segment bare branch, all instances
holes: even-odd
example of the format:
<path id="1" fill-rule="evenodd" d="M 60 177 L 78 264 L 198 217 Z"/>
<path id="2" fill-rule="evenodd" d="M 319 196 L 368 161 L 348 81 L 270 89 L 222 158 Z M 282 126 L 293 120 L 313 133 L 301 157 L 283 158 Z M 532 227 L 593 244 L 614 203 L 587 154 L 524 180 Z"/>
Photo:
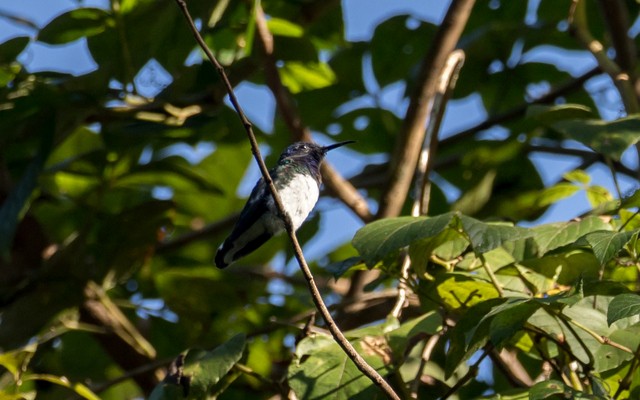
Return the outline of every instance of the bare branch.
<path id="1" fill-rule="evenodd" d="M 584 83 L 588 80 L 602 72 L 601 68 L 597 66 L 579 77 L 561 85 L 542 96 L 530 102 L 526 102 L 515 107 L 501 114 L 494 115 L 477 125 L 473 127 L 460 132 L 440 141 L 440 145 L 445 145 L 458 142 L 479 132 L 485 130 L 501 123 L 506 122 L 524 115 L 531 104 L 547 104 L 552 102 L 558 98 L 583 87 Z"/>
<path id="2" fill-rule="evenodd" d="M 633 87 L 629 73 L 621 68 L 618 64 L 607 56 L 605 47 L 589 33 L 586 16 L 585 3 L 578 0 L 573 0 L 568 18 L 570 26 L 570 31 L 585 48 L 590 51 L 604 72 L 605 72 L 611 77 L 619 92 L 626 110 L 627 114 L 632 114 L 637 113 L 640 109 L 637 96 Z"/>
<path id="3" fill-rule="evenodd" d="M 257 141 L 252 127 L 237 99 L 224 70 L 207 46 L 196 27 L 191 17 L 184 0 L 175 0 L 185 16 L 196 40 L 218 72 L 223 81 L 228 92 L 229 98 L 237 113 L 245 129 L 252 148 L 253 155 L 260 168 L 262 176 L 270 191 L 279 212 L 283 219 L 285 227 L 294 248 L 295 256 L 306 280 L 314 302 L 324 319 L 332 335 L 338 344 L 361 372 L 370 379 L 391 399 L 400 399 L 393 389 L 376 370 L 369 366 L 348 341 L 335 323 L 323 300 L 321 295 L 315 283 L 314 278 L 307 264 L 298 241 L 289 216 L 286 212 L 281 199 L 260 153 Z"/>
<path id="4" fill-rule="evenodd" d="M 268 28 L 262 8 L 257 5 L 256 14 L 256 28 L 258 41 L 262 46 L 265 61 L 264 68 L 267 84 L 274 96 L 280 113 L 285 123 L 296 141 L 312 141 L 310 129 L 303 122 L 289 91 L 282 83 L 273 54 L 273 37 Z M 337 197 L 365 222 L 370 222 L 373 218 L 366 201 L 353 185 L 346 180 L 325 160 L 321 166 L 321 171 L 324 183 L 328 190 Z"/>
<path id="5" fill-rule="evenodd" d="M 456 83 L 459 72 L 464 62 L 464 51 L 455 49 L 448 57 L 439 78 L 435 95 L 431 104 L 425 137 L 418 161 L 418 165 L 415 174 L 415 195 L 411 213 L 413 217 L 427 214 L 429 205 L 430 191 L 429 166 L 432 165 L 438 139 L 438 134 L 446 104 Z M 398 299 L 389 315 L 399 318 L 406 301 L 407 287 L 407 281 L 409 277 L 410 261 L 408 252 L 404 251 L 398 287 Z"/>
<path id="6" fill-rule="evenodd" d="M 399 215 L 406 198 L 411 182 L 425 134 L 424 127 L 429 114 L 429 105 L 435 93 L 438 79 L 448 56 L 454 50 L 468 19 L 475 0 L 453 0 L 437 33 L 433 43 L 422 64 L 416 86 L 416 90 L 411 97 L 410 102 L 390 163 L 390 171 L 388 184 L 383 193 L 380 200 L 380 207 L 377 214 L 377 218 L 385 218 Z"/>

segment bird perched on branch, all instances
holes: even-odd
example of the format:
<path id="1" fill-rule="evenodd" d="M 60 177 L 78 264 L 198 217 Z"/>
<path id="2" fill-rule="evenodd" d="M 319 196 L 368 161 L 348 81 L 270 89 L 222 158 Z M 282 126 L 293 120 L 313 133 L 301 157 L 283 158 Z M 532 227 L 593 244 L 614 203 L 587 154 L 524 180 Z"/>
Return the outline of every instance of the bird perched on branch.
<path id="1" fill-rule="evenodd" d="M 334 149 L 353 142 L 346 141 L 327 146 L 321 146 L 317 144 L 308 142 L 298 142 L 291 145 L 280 155 L 277 165 L 269 173 L 280 196 L 285 209 L 291 220 L 294 230 L 298 229 L 306 219 L 318 200 L 321 181 L 320 166 L 327 152 Z M 284 231 L 284 222 L 280 216 L 270 191 L 264 179 L 260 178 L 251 193 L 231 233 L 220 246 L 215 257 L 215 263 L 218 268 L 224 268 L 238 259 L 254 251 L 267 241 L 271 237 Z"/>

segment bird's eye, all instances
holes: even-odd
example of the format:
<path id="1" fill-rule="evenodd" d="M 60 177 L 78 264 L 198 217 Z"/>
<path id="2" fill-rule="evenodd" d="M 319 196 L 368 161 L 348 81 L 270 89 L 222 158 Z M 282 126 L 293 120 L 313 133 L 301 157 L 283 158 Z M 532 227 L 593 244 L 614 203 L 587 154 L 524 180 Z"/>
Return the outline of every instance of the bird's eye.
<path id="1" fill-rule="evenodd" d="M 308 144 L 307 146 L 306 144 L 302 146 L 303 151 L 304 150 L 308 150 L 309 149 Z"/>

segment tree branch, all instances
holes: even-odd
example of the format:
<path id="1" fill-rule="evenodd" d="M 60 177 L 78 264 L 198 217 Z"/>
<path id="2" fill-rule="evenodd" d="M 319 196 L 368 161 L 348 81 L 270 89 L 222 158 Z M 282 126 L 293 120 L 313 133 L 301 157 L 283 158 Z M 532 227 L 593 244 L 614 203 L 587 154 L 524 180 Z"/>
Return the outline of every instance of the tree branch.
<path id="1" fill-rule="evenodd" d="M 560 85 L 546 94 L 530 102 L 523 103 L 503 113 L 492 116 L 479 124 L 473 127 L 457 133 L 440 141 L 440 145 L 447 145 L 452 143 L 456 143 L 479 132 L 499 124 L 525 115 L 529 106 L 533 104 L 547 104 L 552 102 L 558 98 L 582 87 L 586 81 L 602 73 L 600 66 L 597 66 L 575 79 Z"/>
<path id="2" fill-rule="evenodd" d="M 332 335 L 338 344 L 361 372 L 370 379 L 391 399 L 400 399 L 393 389 L 376 370 L 369 366 L 348 341 L 335 323 L 323 300 L 321 295 L 315 283 L 314 278 L 307 264 L 298 241 L 289 216 L 286 212 L 281 199 L 262 158 L 252 126 L 239 103 L 224 70 L 207 46 L 197 29 L 191 17 L 184 0 L 175 0 L 182 11 L 196 40 L 218 72 L 227 90 L 229 98 L 245 129 L 252 148 L 253 155 L 260 168 L 262 176 L 270 191 L 278 210 L 282 217 L 287 232 L 294 248 L 295 256 L 306 280 L 314 302 L 322 315 Z"/>
<path id="3" fill-rule="evenodd" d="M 390 170 L 388 183 L 380 200 L 380 206 L 377 214 L 377 218 L 386 218 L 399 215 L 407 195 L 415 169 L 425 133 L 424 126 L 429 113 L 429 105 L 435 93 L 438 79 L 448 56 L 454 50 L 468 19 L 475 0 L 453 0 L 441 25 L 436 34 L 434 41 L 421 66 L 416 88 L 411 97 L 409 106 L 401 130 L 398 134 L 395 148 L 390 163 Z"/>
<path id="4" fill-rule="evenodd" d="M 286 125 L 292 134 L 295 141 L 312 141 L 310 129 L 304 124 L 287 88 L 282 83 L 273 54 L 273 37 L 268 28 L 264 13 L 261 7 L 256 6 L 256 29 L 258 41 L 261 45 L 264 55 L 264 69 L 267 84 L 274 96 L 280 113 Z M 365 223 L 373 219 L 367 203 L 354 186 L 346 180 L 325 160 L 321 166 L 321 171 L 325 185 L 330 192 L 334 194 L 358 216 Z"/>

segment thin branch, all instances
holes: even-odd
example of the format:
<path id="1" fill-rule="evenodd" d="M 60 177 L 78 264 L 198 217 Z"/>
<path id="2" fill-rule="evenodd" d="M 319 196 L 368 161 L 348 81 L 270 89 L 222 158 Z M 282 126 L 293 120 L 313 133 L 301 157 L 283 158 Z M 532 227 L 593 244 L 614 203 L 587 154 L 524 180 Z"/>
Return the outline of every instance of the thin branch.
<path id="1" fill-rule="evenodd" d="M 415 195 L 411 212 L 412 216 L 426 215 L 428 213 L 430 194 L 429 168 L 432 164 L 437 145 L 439 129 L 442 121 L 446 104 L 455 86 L 461 68 L 464 62 L 464 52 L 460 50 L 455 50 L 448 56 L 439 78 L 435 94 L 429 107 L 430 111 L 427 121 L 427 126 L 415 174 Z M 406 302 L 407 284 L 409 276 L 410 262 L 409 253 L 404 251 L 398 287 L 398 299 L 389 315 L 398 319 Z"/>
<path id="2" fill-rule="evenodd" d="M 230 228 L 235 223 L 239 216 L 239 213 L 234 213 L 210 224 L 201 229 L 186 233 L 172 240 L 158 243 L 156 246 L 156 252 L 160 253 L 173 250 L 189 244 L 196 241 L 201 240 L 219 233 Z"/>
<path id="3" fill-rule="evenodd" d="M 307 264 L 298 241 L 289 216 L 286 212 L 281 199 L 262 158 L 253 130 L 252 125 L 247 118 L 235 95 L 233 88 L 230 83 L 223 68 L 211 52 L 198 31 L 191 17 L 184 0 L 176 0 L 188 23 L 196 40 L 218 72 L 228 92 L 229 98 L 237 113 L 245 129 L 252 148 L 253 155 L 260 168 L 262 176 L 270 191 L 278 210 L 282 217 L 286 230 L 294 248 L 295 256 L 308 284 L 314 303 L 322 315 L 331 333 L 338 344 L 361 372 L 370 379 L 391 399 L 400 399 L 393 389 L 376 370 L 369 366 L 348 341 L 335 323 L 323 300 L 321 295 L 315 283 L 314 278 Z"/>
<path id="4" fill-rule="evenodd" d="M 528 108 L 533 104 L 550 104 L 558 98 L 570 93 L 582 87 L 586 81 L 602 73 L 600 66 L 597 66 L 578 77 L 570 81 L 560 85 L 546 94 L 529 102 L 523 103 L 503 113 L 492 116 L 475 126 L 455 134 L 442 140 L 439 144 L 446 145 L 458 142 L 479 132 L 500 124 L 525 115 Z"/>
<path id="5" fill-rule="evenodd" d="M 448 56 L 455 48 L 469 17 L 475 0 L 453 0 L 442 23 L 437 32 L 434 41 L 421 66 L 415 90 L 411 97 L 409 106 L 390 161 L 389 181 L 380 199 L 380 206 L 377 214 L 377 218 L 386 218 L 399 215 L 408 193 L 424 138 L 425 133 L 424 126 L 429 113 L 429 104 L 435 93 L 438 79 Z"/>
<path id="6" fill-rule="evenodd" d="M 166 367 L 168 365 L 172 362 L 174 358 L 168 358 L 170 359 L 156 360 L 152 361 L 149 363 L 138 367 L 131 370 L 127 371 L 113 379 L 103 383 L 95 384 L 90 385 L 91 390 L 97 393 L 103 392 L 111 387 L 142 374 L 157 370 L 162 367 Z"/>
<path id="7" fill-rule="evenodd" d="M 445 400 L 456 392 L 465 384 L 471 379 L 477 375 L 479 368 L 479 364 L 483 361 L 486 356 L 490 354 L 493 349 L 493 345 L 487 345 L 483 353 L 474 364 L 470 366 L 466 374 L 456 382 L 456 384 L 447 391 L 441 398 L 441 400 Z"/>
<path id="8" fill-rule="evenodd" d="M 421 356 L 420 364 L 418 370 L 414 379 L 411 384 L 411 388 L 410 395 L 412 399 L 418 399 L 418 392 L 424 368 L 431 357 L 432 352 L 439 340 L 444 335 L 447 330 L 447 325 L 444 325 L 442 329 L 438 333 L 431 336 L 425 343 Z"/>
<path id="9" fill-rule="evenodd" d="M 438 133 L 443 119 L 446 103 L 450 98 L 457 82 L 458 77 L 465 60 L 465 53 L 461 50 L 455 50 L 448 57 L 439 80 L 436 93 L 434 97 L 433 105 L 428 122 L 425 139 L 418 163 L 418 169 L 416 173 L 416 200 L 413 205 L 412 214 L 424 215 L 428 214 L 430 195 L 430 183 L 429 174 L 433 167 L 435 157 L 434 156 L 438 142 Z"/>
<path id="10" fill-rule="evenodd" d="M 286 125 L 296 141 L 311 141 L 311 131 L 303 122 L 296 106 L 292 99 L 291 94 L 283 84 L 280 77 L 273 54 L 273 36 L 269 30 L 262 8 L 259 4 L 256 8 L 256 29 L 258 42 L 262 45 L 265 60 L 264 65 L 265 75 L 267 84 L 274 96 L 280 113 Z M 355 213 L 365 223 L 373 219 L 366 200 L 350 182 L 346 180 L 325 160 L 321 166 L 321 172 L 326 188 L 337 197 Z"/>
<path id="11" fill-rule="evenodd" d="M 613 46 L 616 51 L 616 61 L 622 70 L 630 74 L 633 84 L 637 79 L 633 76 L 637 62 L 637 52 L 633 41 L 630 37 L 628 33 L 630 26 L 629 14 L 623 1 L 619 0 L 599 0 L 601 10 L 611 38 Z"/>
<path id="12" fill-rule="evenodd" d="M 584 1 L 577 0 L 573 0 L 568 18 L 570 26 L 570 31 L 574 36 L 586 49 L 590 51 L 604 72 L 610 76 L 618 90 L 626 110 L 627 114 L 636 114 L 640 109 L 638 99 L 631 81 L 631 77 L 627 71 L 622 70 L 618 64 L 607 56 L 605 47 L 589 33 L 586 15 L 586 6 Z"/>

